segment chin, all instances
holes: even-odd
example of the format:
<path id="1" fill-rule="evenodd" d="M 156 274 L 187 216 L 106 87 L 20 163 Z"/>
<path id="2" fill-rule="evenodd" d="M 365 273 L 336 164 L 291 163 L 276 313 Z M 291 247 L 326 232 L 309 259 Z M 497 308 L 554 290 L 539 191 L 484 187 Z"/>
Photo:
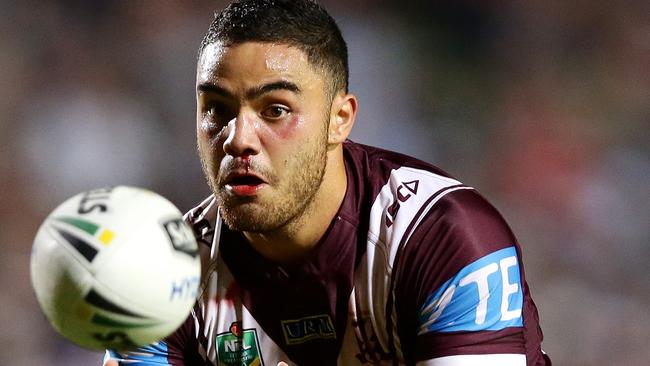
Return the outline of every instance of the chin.
<path id="1" fill-rule="evenodd" d="M 283 224 L 277 220 L 277 216 L 269 215 L 268 211 L 254 204 L 248 203 L 244 203 L 233 206 L 220 205 L 220 214 L 226 225 L 232 230 L 239 231 L 254 232 L 259 233 L 272 231 L 277 229 Z"/>

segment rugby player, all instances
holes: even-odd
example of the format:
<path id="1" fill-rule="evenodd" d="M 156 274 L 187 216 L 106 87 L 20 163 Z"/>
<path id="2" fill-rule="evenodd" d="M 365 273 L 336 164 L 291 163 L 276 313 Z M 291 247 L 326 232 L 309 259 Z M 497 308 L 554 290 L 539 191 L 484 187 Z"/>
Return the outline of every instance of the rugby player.
<path id="1" fill-rule="evenodd" d="M 107 351 L 104 365 L 428 365 L 432 366 L 487 365 L 511 366 L 551 365 L 541 348 L 542 337 L 537 312 L 525 280 L 519 244 L 498 212 L 474 190 L 434 166 L 401 154 L 348 141 L 358 108 L 357 98 L 348 92 L 347 47 L 335 22 L 318 4 L 308 0 L 240 0 L 216 15 L 200 47 L 196 83 L 198 149 L 205 175 L 213 194 L 186 215 L 202 247 L 203 277 L 198 300 L 189 318 L 174 334 L 159 342 L 130 353 Z"/>

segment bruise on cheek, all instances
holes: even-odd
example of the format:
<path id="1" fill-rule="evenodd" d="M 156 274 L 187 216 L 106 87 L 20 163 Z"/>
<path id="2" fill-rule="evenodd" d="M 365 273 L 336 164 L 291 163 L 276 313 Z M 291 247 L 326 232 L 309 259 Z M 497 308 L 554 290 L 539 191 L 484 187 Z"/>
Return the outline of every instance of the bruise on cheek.
<path id="1" fill-rule="evenodd" d="M 304 119 L 298 116 L 292 115 L 285 123 L 276 130 L 278 137 L 285 139 L 289 138 L 295 131 L 296 129 L 304 123 Z"/>

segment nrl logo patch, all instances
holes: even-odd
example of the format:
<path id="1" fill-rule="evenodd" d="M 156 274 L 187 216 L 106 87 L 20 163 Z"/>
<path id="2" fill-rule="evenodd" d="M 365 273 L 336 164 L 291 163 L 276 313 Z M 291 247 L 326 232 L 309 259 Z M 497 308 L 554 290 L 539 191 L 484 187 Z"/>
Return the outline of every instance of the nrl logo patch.
<path id="1" fill-rule="evenodd" d="M 260 352 L 259 342 L 255 328 L 247 329 L 242 329 L 242 323 L 239 321 L 231 324 L 229 332 L 225 332 L 217 335 L 216 340 L 217 357 L 219 366 L 265 366 Z"/>

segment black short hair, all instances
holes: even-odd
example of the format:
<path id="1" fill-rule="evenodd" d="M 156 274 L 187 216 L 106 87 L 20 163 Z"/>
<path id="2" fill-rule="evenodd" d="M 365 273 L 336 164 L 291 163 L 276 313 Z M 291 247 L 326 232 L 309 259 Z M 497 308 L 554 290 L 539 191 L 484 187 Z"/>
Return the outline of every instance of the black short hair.
<path id="1" fill-rule="evenodd" d="M 340 30 L 332 17 L 320 6 L 312 0 L 239 0 L 233 2 L 221 12 L 216 13 L 207 33 L 200 44 L 199 58 L 207 45 L 220 41 L 227 45 L 240 44 L 246 42 L 270 42 L 289 45 L 298 48 L 306 54 L 310 63 L 315 67 L 324 71 L 332 77 L 329 85 L 331 96 L 341 90 L 347 92 L 349 73 L 347 47 Z"/>

